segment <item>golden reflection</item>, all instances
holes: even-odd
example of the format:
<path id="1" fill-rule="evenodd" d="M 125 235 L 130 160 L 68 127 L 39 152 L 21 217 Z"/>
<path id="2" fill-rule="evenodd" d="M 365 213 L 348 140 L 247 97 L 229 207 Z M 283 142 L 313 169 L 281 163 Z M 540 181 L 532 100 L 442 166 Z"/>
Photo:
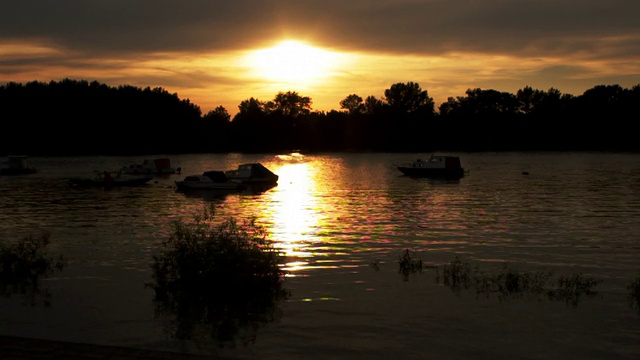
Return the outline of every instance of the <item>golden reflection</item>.
<path id="1" fill-rule="evenodd" d="M 305 259 L 310 258 L 314 255 L 310 246 L 311 242 L 316 241 L 315 237 L 321 221 L 321 207 L 315 195 L 317 186 L 315 170 L 311 163 L 307 162 L 296 161 L 285 163 L 275 171 L 279 176 L 277 191 L 268 193 L 273 197 L 269 202 L 273 206 L 263 210 L 261 217 L 268 219 L 272 224 L 272 237 L 278 241 L 278 246 L 286 256 L 294 260 L 286 264 L 286 271 L 297 272 L 311 267 Z"/>
<path id="2" fill-rule="evenodd" d="M 286 154 L 276 155 L 276 158 L 283 161 L 296 162 L 301 162 L 305 161 L 305 156 L 300 153 L 296 152 L 292 152 L 294 153 Z"/>

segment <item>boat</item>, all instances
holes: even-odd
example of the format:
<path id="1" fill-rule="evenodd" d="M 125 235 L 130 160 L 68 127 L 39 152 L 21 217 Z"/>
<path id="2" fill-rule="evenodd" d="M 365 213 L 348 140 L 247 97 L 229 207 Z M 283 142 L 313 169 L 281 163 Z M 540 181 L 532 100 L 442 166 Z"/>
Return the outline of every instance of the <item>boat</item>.
<path id="1" fill-rule="evenodd" d="M 226 176 L 233 181 L 243 184 L 275 184 L 278 182 L 279 176 L 268 169 L 260 163 L 246 163 L 238 166 L 237 169 L 225 171 Z"/>
<path id="2" fill-rule="evenodd" d="M 120 170 L 121 173 L 128 174 L 151 174 L 155 175 L 172 174 L 180 174 L 182 168 L 173 168 L 171 165 L 170 159 L 166 158 L 158 158 L 156 159 L 145 159 L 142 163 L 138 164 L 132 164 L 128 166 L 123 166 Z"/>
<path id="3" fill-rule="evenodd" d="M 398 165 L 397 167 L 405 176 L 420 177 L 458 179 L 464 177 L 464 169 L 458 156 L 442 155 L 433 155 L 427 160 L 418 159 L 410 163 Z"/>
<path id="4" fill-rule="evenodd" d="M 179 191 L 196 190 L 240 190 L 244 187 L 240 182 L 234 181 L 228 178 L 224 171 L 218 170 L 205 171 L 202 175 L 191 175 L 187 176 L 182 180 L 175 182 L 176 186 Z"/>
<path id="5" fill-rule="evenodd" d="M 153 179 L 153 176 L 147 175 L 134 175 L 124 174 L 117 172 L 103 171 L 105 172 L 96 172 L 93 177 L 75 177 L 69 179 L 69 183 L 74 186 L 83 187 L 103 187 L 107 188 L 118 187 L 122 187 L 143 186 Z"/>
<path id="6" fill-rule="evenodd" d="M 28 157 L 25 155 L 9 155 L 6 159 L 0 162 L 0 175 L 21 175 L 32 174 L 38 171 L 28 164 Z"/>

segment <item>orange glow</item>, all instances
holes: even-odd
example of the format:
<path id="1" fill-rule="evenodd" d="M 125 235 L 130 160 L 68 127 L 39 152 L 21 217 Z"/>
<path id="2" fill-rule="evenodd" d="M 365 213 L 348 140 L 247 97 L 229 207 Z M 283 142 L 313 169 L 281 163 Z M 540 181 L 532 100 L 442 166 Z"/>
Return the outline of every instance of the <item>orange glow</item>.
<path id="1" fill-rule="evenodd" d="M 60 54 L 60 51 L 48 46 L 42 44 L 36 43 L 0 43 L 0 56 L 4 57 L 5 59 L 10 58 L 20 58 L 28 56 L 37 57 L 56 55 Z"/>
<path id="2" fill-rule="evenodd" d="M 312 110 L 327 111 L 340 109 L 340 101 L 351 94 L 381 98 L 386 89 L 395 83 L 412 81 L 418 83 L 434 100 L 437 107 L 450 97 L 463 96 L 468 88 L 494 89 L 513 93 L 527 85 L 539 89 L 558 88 L 564 93 L 578 95 L 591 86 L 616 73 L 637 74 L 639 63 L 628 58 L 609 59 L 591 56 L 590 53 L 576 52 L 569 58 L 553 56 L 520 57 L 512 54 L 481 52 L 448 52 L 436 54 L 369 52 L 341 47 L 339 51 L 289 39 L 261 48 L 229 49 L 212 52 L 183 51 L 135 53 L 131 55 L 103 54 L 98 57 L 43 41 L 23 42 L 8 41 L 0 42 L 0 57 L 8 60 L 0 68 L 0 74 L 5 74 L 3 81 L 21 82 L 61 80 L 65 78 L 93 80 L 113 86 L 125 84 L 141 87 L 161 87 L 199 106 L 204 114 L 221 105 L 233 116 L 241 102 L 251 97 L 266 101 L 271 100 L 278 92 L 291 90 L 312 98 Z M 572 69 L 584 69 L 584 72 L 572 72 L 566 76 L 569 83 L 561 83 L 553 73 L 546 75 L 545 69 L 559 69 L 569 63 Z M 604 49 L 612 48 L 630 40 L 626 37 L 612 37 L 600 41 Z"/>
<path id="3" fill-rule="evenodd" d="M 315 47 L 302 42 L 291 40 L 285 40 L 269 48 L 251 51 L 245 58 L 245 65 L 250 69 L 250 74 L 271 82 L 291 86 L 306 86 L 326 82 L 327 77 L 331 77 L 339 66 L 345 66 L 348 56 Z"/>

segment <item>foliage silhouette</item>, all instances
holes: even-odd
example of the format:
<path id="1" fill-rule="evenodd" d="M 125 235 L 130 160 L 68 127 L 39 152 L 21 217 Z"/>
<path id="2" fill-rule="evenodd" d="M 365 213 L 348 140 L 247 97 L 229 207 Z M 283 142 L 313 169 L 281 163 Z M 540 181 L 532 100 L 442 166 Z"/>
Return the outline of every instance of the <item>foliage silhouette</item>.
<path id="1" fill-rule="evenodd" d="M 199 107 L 161 88 L 111 87 L 100 83 L 66 79 L 59 82 L 8 83 L 0 87 L 0 107 L 4 112 L 3 131 L 10 134 L 0 145 L 0 153 L 23 153 L 29 155 L 115 155 L 231 152 L 335 151 L 400 152 L 469 151 L 640 151 L 635 130 L 640 113 L 640 84 L 627 89 L 617 85 L 598 85 L 577 96 L 562 93 L 557 89 L 539 90 L 526 86 L 513 94 L 490 89 L 468 89 L 464 96 L 450 97 L 436 109 L 433 99 L 415 82 L 395 83 L 385 90 L 382 98 L 349 94 L 339 104 L 341 110 L 312 111 L 312 98 L 293 91 L 277 93 L 272 100 L 262 101 L 252 97 L 239 103 L 237 114 L 231 119 L 227 110 L 221 106 L 203 115 Z"/>
<path id="2" fill-rule="evenodd" d="M 176 318 L 167 330 L 177 339 L 192 340 L 205 345 L 213 342 L 219 347 L 234 346 L 239 342 L 245 345 L 255 340 L 259 325 L 278 320 L 280 315 L 279 303 L 290 296 L 283 284 L 285 272 L 281 267 L 283 259 L 266 237 L 265 230 L 255 224 L 255 219 L 239 224 L 233 217 L 214 225 L 214 208 L 210 207 L 195 215 L 193 221 L 175 221 L 171 237 L 164 241 L 161 254 L 153 257 L 153 281 L 145 285 L 154 289 L 157 314 Z"/>
<path id="3" fill-rule="evenodd" d="M 0 295 L 7 297 L 17 294 L 24 296 L 25 304 L 36 306 L 40 297 L 44 306 L 51 306 L 51 295 L 47 288 L 41 287 L 41 280 L 63 270 L 67 261 L 62 255 L 56 256 L 48 256 L 47 247 L 50 243 L 50 234 L 46 233 L 39 237 L 28 236 L 13 244 L 0 244 Z"/>

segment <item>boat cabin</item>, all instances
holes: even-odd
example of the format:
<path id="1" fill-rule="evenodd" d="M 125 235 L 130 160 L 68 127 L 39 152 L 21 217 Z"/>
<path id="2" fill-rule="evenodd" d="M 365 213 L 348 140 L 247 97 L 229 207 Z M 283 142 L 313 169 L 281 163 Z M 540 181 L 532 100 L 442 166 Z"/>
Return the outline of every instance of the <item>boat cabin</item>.
<path id="1" fill-rule="evenodd" d="M 439 155 L 435 155 L 426 160 L 417 159 L 417 160 L 407 164 L 398 166 L 398 168 L 404 175 L 419 177 L 432 177 L 458 179 L 464 176 L 464 170 L 461 165 L 460 158 L 456 156 Z"/>
<path id="2" fill-rule="evenodd" d="M 427 160 L 417 159 L 412 166 L 422 168 L 422 167 L 429 168 L 442 168 L 451 169 L 462 168 L 460 158 L 456 156 L 432 156 Z"/>
<path id="3" fill-rule="evenodd" d="M 239 165 L 237 169 L 225 171 L 225 174 L 232 180 L 244 183 L 277 183 L 279 177 L 268 169 L 263 165 L 259 163 L 248 163 Z"/>

